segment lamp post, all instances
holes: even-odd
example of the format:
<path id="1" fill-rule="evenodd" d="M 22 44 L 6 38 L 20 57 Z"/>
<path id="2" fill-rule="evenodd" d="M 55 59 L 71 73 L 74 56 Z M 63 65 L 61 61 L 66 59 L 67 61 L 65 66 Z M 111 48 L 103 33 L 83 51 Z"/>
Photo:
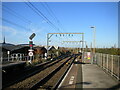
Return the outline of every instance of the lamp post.
<path id="1" fill-rule="evenodd" d="M 89 28 L 93 28 L 93 46 L 94 46 L 93 50 L 93 54 L 95 54 L 96 42 L 96 28 L 97 27 L 93 26 Z"/>
<path id="2" fill-rule="evenodd" d="M 96 37 L 96 27 L 94 26 L 90 27 L 93 28 L 93 46 L 94 46 L 93 50 L 93 54 L 92 58 L 93 58 L 91 63 L 93 64 L 95 60 L 96 62 L 95 55 L 95 49 Z"/>

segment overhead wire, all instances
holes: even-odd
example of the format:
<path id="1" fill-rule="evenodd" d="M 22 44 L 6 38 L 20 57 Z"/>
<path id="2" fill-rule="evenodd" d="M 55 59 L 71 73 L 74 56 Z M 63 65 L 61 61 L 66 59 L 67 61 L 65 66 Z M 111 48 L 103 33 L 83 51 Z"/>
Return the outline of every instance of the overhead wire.
<path id="1" fill-rule="evenodd" d="M 41 2 L 40 4 L 45 8 L 48 13 L 48 15 L 50 15 L 57 24 L 58 24 L 59 21 L 56 16 L 53 12 L 49 6 L 46 2 Z M 61 30 L 60 32 L 62 32 Z M 60 25 L 58 25 L 58 26 L 59 26 Z"/>
<path id="2" fill-rule="evenodd" d="M 13 15 L 17 17 L 19 17 L 20 21 L 22 18 L 23 21 L 29 24 L 34 23 L 32 21 L 28 19 L 16 12 L 5 5 L 3 5 L 6 9 L 6 11 Z M 3 9 L 5 10 L 4 7 Z M 7 21 L 10 22 L 12 21 Z M 19 26 L 21 25 L 16 25 Z M 13 25 L 13 22 L 12 23 Z M 15 23 L 14 24 L 15 26 Z M 46 32 L 46 31 L 45 30 L 45 32 Z"/>
<path id="3" fill-rule="evenodd" d="M 51 8 L 50 8 L 50 6 L 47 4 L 47 2 L 42 2 L 43 7 L 45 7 L 45 8 L 48 12 L 51 13 L 50 15 L 52 15 L 53 18 L 54 18 L 55 21 L 57 22 L 58 25 L 62 30 L 65 31 L 65 30 L 59 20 L 56 16 Z M 45 6 L 47 6 L 45 7 Z M 67 37 L 69 39 L 68 37 Z M 47 8 L 46 7 L 47 7 Z M 64 35 L 64 34 L 63 35 Z"/>
<path id="4" fill-rule="evenodd" d="M 30 4 L 30 5 L 27 4 L 30 7 L 34 8 L 34 9 L 32 9 L 33 11 L 36 12 L 40 17 L 42 17 L 44 20 L 47 21 L 48 24 L 53 27 L 54 29 L 58 31 L 61 32 L 59 29 L 59 28 L 56 27 L 39 9 L 33 5 L 31 2 L 28 1 L 29 4 Z M 35 10 L 37 10 L 35 11 Z M 31 5 L 31 6 L 30 6 Z"/>
<path id="5" fill-rule="evenodd" d="M 0 20 L 1 18 L 3 22 L 4 21 L 15 26 L 22 28 L 26 30 L 31 30 L 25 27 L 20 25 L 13 22 L 0 17 Z"/>
<path id="6" fill-rule="evenodd" d="M 13 15 L 20 18 L 21 17 L 22 20 L 26 21 L 27 23 L 32 22 L 28 20 L 22 16 L 21 16 L 17 13 L 16 12 L 4 5 L 6 8 L 8 8 L 6 9 L 7 12 L 7 9 L 9 10 L 8 12 Z M 11 21 L 10 21 L 3 18 L 2 19 L 4 21 L 15 26 L 17 26 L 21 28 L 26 29 L 26 30 L 31 30 L 24 27 L 24 26 L 22 26 Z M 31 7 L 31 9 L 34 9 Z M 31 5 L 28 4 L 29 6 Z M 13 13 L 15 13 L 13 14 Z M 38 14 L 40 14 L 38 13 Z M 11 11 L 11 12 L 10 11 Z M 36 13 L 37 13 L 37 12 Z M 20 17 L 19 16 L 20 16 Z M 27 22 L 28 21 L 28 22 Z"/>
<path id="7" fill-rule="evenodd" d="M 52 26 L 54 29 L 56 29 L 56 30 L 61 32 L 59 29 L 60 29 L 55 26 L 45 15 L 31 3 L 30 2 L 26 3 L 28 7 L 29 6 L 32 10 L 39 15 L 40 17 L 42 17 L 49 25 Z M 56 19 L 56 20 L 60 24 L 59 20 L 58 19 L 55 15 L 49 6 L 48 6 L 47 2 L 46 5 L 50 9 L 46 11 L 49 11 L 50 10 L 49 14 L 51 11 L 52 14 L 54 19 Z M 3 19 L 5 21 L 12 24 L 17 26 L 21 28 L 27 29 L 25 27 L 22 26 L 7 20 Z M 24 20 L 26 20 L 26 21 L 30 21 L 25 18 L 23 16 Z M 63 39 L 62 37 L 61 39 Z M 12 10 L 14 12 L 14 11 Z M 29 3 L 29 4 L 28 3 Z M 11 10 L 10 10 L 11 11 Z M 16 12 L 15 12 L 16 13 Z M 60 38 L 60 37 L 59 38 Z M 62 41 L 62 40 L 61 41 Z"/>
<path id="8" fill-rule="evenodd" d="M 56 16 L 53 11 L 47 3 L 48 2 L 44 2 L 44 3 L 48 9 L 51 13 L 53 17 L 61 28 L 61 29 L 65 30 L 62 25 L 60 21 Z"/>
<path id="9" fill-rule="evenodd" d="M 39 16 L 41 16 L 44 20 L 47 21 L 48 24 L 51 24 L 52 26 L 54 26 L 54 29 L 56 29 L 56 26 L 40 11 L 32 3 L 29 2 L 29 4 L 28 3 L 26 3 L 33 11 L 36 12 Z M 58 27 L 57 30 L 58 30 Z M 32 5 L 30 6 L 30 5 Z M 31 7 L 31 6 L 33 6 Z M 29 4 L 30 4 L 30 5 Z M 42 15 L 42 16 L 41 15 Z M 61 32 L 61 31 L 60 31 Z"/>
<path id="10" fill-rule="evenodd" d="M 5 5 L 2 5 L 6 8 L 3 8 L 3 9 L 12 15 L 13 15 L 18 18 L 22 21 L 26 23 L 31 24 L 32 22 L 32 21 L 19 14 Z M 27 29 L 26 28 L 20 25 L 8 20 L 4 19 L 4 21 L 15 26 L 15 25 L 21 28 Z M 27 3 L 26 2 L 26 4 L 27 4 Z M 36 11 L 36 13 L 37 13 L 37 12 Z M 39 14 L 39 13 L 38 12 L 38 14 Z M 45 32 L 46 32 L 46 31 L 45 30 Z"/>
<path id="11" fill-rule="evenodd" d="M 58 24 L 59 21 L 51 9 L 48 5 L 47 3 L 41 2 L 41 5 L 45 8 L 48 13 L 58 25 L 60 28 L 59 22 Z M 59 39 L 59 42 L 62 38 L 57 35 Z M 62 28 L 61 27 L 61 29 L 62 29 Z"/>
<path id="12" fill-rule="evenodd" d="M 61 24 L 62 25 L 58 19 L 55 15 L 50 8 L 47 3 L 45 3 L 50 11 L 53 15 L 57 22 L 58 24 L 59 22 L 59 26 Z M 67 37 L 70 41 L 72 39 L 73 40 L 76 38 L 73 38 L 75 36 L 77 36 L 72 34 L 70 35 L 69 36 L 69 37 L 72 36 L 72 38 L 70 40 L 70 38 Z M 75 45 L 78 45 L 78 43 L 75 43 Z M 63 33 L 63 35 L 64 35 L 64 34 Z M 68 42 L 68 44 L 69 44 L 69 43 Z"/>
<path id="13" fill-rule="evenodd" d="M 44 2 L 39 3 L 43 6 L 41 7 L 44 7 L 48 13 L 48 15 L 49 15 L 56 21 L 55 17 L 51 14 L 50 10 L 45 6 Z"/>
<path id="14" fill-rule="evenodd" d="M 31 20 L 26 19 L 25 17 L 19 14 L 5 5 L 2 5 L 8 10 L 10 10 L 7 12 L 11 12 L 15 14 L 13 15 L 16 15 L 18 18 L 19 15 L 20 18 L 28 23 L 31 23 Z M 4 9 L 4 8 L 3 7 L 3 9 Z M 17 16 L 17 15 L 18 15 L 18 16 Z"/>
<path id="15" fill-rule="evenodd" d="M 12 15 L 16 17 L 22 21 L 28 24 L 29 24 L 31 23 L 22 18 L 18 16 L 11 12 L 4 9 L 4 11 L 5 11 Z"/>

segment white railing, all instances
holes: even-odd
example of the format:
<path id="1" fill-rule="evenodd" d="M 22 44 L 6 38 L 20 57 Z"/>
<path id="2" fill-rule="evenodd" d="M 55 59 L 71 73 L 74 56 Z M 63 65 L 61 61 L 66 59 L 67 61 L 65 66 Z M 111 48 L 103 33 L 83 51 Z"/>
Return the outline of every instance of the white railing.
<path id="1" fill-rule="evenodd" d="M 7 61 L 5 62 L 10 61 L 26 61 L 30 60 L 30 57 L 28 56 L 25 56 L 21 57 L 10 57 L 9 60 L 6 56 L 6 58 L 2 58 L 1 56 L 0 61 L 2 62 Z M 34 60 L 34 55 L 33 58 Z"/>
<path id="2" fill-rule="evenodd" d="M 115 76 L 119 81 L 120 79 L 120 56 L 116 55 L 112 55 L 99 53 L 97 53 L 94 55 L 94 59 L 95 63 L 106 71 L 110 73 L 112 75 L 110 76 Z"/>

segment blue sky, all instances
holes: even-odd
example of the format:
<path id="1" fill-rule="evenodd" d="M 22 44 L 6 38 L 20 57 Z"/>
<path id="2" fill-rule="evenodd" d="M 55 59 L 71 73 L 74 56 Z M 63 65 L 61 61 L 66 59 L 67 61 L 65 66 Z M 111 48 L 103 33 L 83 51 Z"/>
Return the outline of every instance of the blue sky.
<path id="1" fill-rule="evenodd" d="M 40 45 L 46 45 L 46 37 L 47 33 L 73 33 L 73 32 L 77 33 L 81 32 L 85 33 L 84 35 L 84 39 L 87 43 L 90 48 L 90 45 L 93 40 L 93 29 L 90 28 L 90 26 L 95 26 L 96 28 L 96 47 L 110 47 L 114 45 L 114 44 L 118 45 L 118 3 L 116 2 L 55 2 L 49 2 L 45 3 L 39 2 L 31 2 L 42 14 L 54 24 L 57 28 L 55 29 L 49 25 L 45 19 L 42 19 L 42 17 L 34 12 L 34 11 L 23 2 L 13 2 L 9 3 L 2 3 L 3 7 L 2 12 L 2 18 L 4 19 L 2 22 L 2 29 L 3 37 L 5 34 L 6 38 L 6 41 L 10 43 L 16 44 L 27 43 L 29 42 L 29 36 L 34 32 L 37 34 L 33 40 L 35 44 Z M 62 43 L 62 41 L 80 41 L 81 39 L 81 35 L 72 35 L 74 36 L 65 35 L 64 37 L 60 36 L 53 35 L 51 38 L 51 43 L 50 41 L 51 46 L 53 44 L 61 46 L 79 46 L 79 44 L 75 43 L 74 44 L 70 43 Z M 46 7 L 47 8 L 49 9 L 47 11 Z M 16 27 L 15 23 L 16 24 L 18 25 Z M 1 41 L 2 43 L 2 38 Z"/>

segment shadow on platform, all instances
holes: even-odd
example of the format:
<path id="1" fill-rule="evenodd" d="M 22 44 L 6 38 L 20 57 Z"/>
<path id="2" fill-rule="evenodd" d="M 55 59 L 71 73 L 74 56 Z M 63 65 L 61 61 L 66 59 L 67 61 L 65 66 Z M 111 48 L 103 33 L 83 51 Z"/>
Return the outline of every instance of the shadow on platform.
<path id="1" fill-rule="evenodd" d="M 89 64 L 91 63 L 86 63 L 77 61 L 77 63 L 75 60 L 74 64 Z"/>
<path id="2" fill-rule="evenodd" d="M 88 85 L 93 83 L 87 82 L 81 82 L 79 83 L 71 84 L 59 87 L 61 88 L 65 88 L 73 85 L 84 85 L 82 84 Z"/>
<path id="3" fill-rule="evenodd" d="M 106 89 L 107 90 L 120 90 L 120 83 L 110 88 Z"/>

